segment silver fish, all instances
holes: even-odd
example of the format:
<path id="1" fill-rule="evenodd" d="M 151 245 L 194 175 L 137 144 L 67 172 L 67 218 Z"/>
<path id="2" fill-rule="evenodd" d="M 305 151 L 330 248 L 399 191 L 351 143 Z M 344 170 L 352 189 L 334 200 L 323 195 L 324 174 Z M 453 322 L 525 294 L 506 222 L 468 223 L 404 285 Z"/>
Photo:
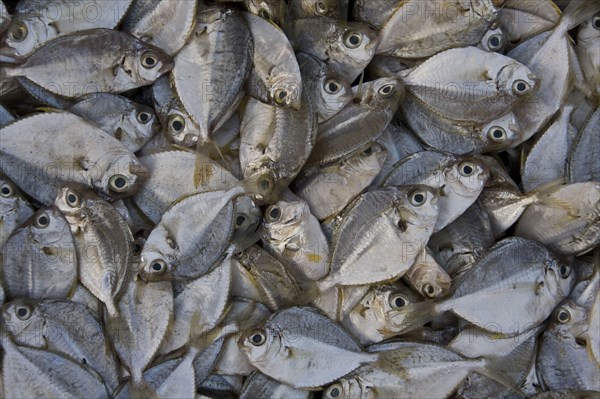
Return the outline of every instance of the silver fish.
<path id="1" fill-rule="evenodd" d="M 6 241 L 14 231 L 33 215 L 34 209 L 16 186 L 0 173 L 0 248 Z"/>

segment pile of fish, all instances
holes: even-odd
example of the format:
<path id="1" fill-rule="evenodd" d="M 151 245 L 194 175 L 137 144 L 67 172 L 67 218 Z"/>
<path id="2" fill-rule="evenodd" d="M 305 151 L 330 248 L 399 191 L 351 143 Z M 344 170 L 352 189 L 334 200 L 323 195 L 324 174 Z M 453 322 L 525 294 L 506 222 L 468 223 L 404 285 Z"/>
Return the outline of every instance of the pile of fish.
<path id="1" fill-rule="evenodd" d="M 240 398 L 244 399 L 433 398 L 600 398 L 600 1 L 596 0 L 33 0 L 3 1 L 0 10 L 0 398 Z"/>

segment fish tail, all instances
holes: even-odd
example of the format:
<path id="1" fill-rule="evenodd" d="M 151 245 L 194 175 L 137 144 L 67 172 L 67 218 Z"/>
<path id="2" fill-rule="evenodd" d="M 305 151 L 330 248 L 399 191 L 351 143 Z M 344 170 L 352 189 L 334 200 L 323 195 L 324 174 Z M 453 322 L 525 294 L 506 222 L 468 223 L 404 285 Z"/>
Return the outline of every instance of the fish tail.
<path id="1" fill-rule="evenodd" d="M 560 24 L 567 31 L 572 29 L 593 16 L 600 11 L 600 3 L 595 1 L 583 0 L 572 0 L 568 5 L 564 11 Z"/>
<path id="2" fill-rule="evenodd" d="M 262 223 L 257 224 L 259 225 L 252 224 L 244 229 L 239 229 L 234 232 L 233 238 L 235 245 L 235 253 L 241 252 L 252 245 L 256 243 L 260 239 L 264 232 L 264 227 Z"/>
<path id="3" fill-rule="evenodd" d="M 565 179 L 561 178 L 545 184 L 537 188 L 532 192 L 533 198 L 533 203 L 541 204 L 562 210 L 572 219 L 576 219 L 578 216 L 578 209 L 568 202 L 554 197 L 552 195 L 557 189 L 566 184 Z M 568 223 L 568 220 L 564 221 Z"/>
<path id="4" fill-rule="evenodd" d="M 527 349 L 527 345 L 521 344 L 507 355 L 500 357 L 484 359 L 484 365 L 481 369 L 477 370 L 478 373 L 492 379 L 510 389 L 519 395 L 526 397 L 520 387 L 522 383 L 523 373 L 519 371 L 530 369 L 532 361 L 532 355 L 531 351 Z"/>
<path id="5" fill-rule="evenodd" d="M 416 330 L 420 328 L 425 324 L 431 321 L 441 313 L 438 305 L 444 302 L 437 303 L 432 301 L 421 301 L 388 313 L 391 321 L 395 326 L 398 333 L 404 333 Z"/>

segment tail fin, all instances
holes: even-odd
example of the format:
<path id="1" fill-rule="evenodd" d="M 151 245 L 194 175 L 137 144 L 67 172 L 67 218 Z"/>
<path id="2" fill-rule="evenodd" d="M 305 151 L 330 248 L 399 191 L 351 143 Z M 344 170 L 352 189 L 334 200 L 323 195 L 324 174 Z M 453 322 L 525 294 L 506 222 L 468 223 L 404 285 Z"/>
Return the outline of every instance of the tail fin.
<path id="1" fill-rule="evenodd" d="M 437 303 L 433 301 L 424 301 L 408 305 L 397 310 L 389 311 L 387 315 L 389 319 L 394 326 L 397 333 L 406 333 L 420 328 L 425 324 L 431 321 L 440 314 L 443 310 L 439 308 L 439 304 L 444 302 Z"/>
<path id="2" fill-rule="evenodd" d="M 33 97 L 37 100 L 47 105 L 48 107 L 60 110 L 63 110 L 75 103 L 62 98 L 58 95 L 53 93 L 28 79 L 24 77 L 16 77 L 19 84 L 29 95 Z"/>
<path id="3" fill-rule="evenodd" d="M 537 188 L 532 192 L 534 199 L 533 203 L 543 204 L 549 206 L 565 211 L 571 219 L 576 219 L 579 213 L 577 208 L 568 202 L 552 196 L 560 187 L 566 185 L 565 179 L 559 179 L 545 184 Z M 564 221 L 568 222 L 569 220 Z"/>
<path id="4" fill-rule="evenodd" d="M 560 26 L 564 26 L 566 31 L 570 30 L 577 26 L 586 20 L 592 17 L 597 13 L 600 12 L 600 5 L 597 1 L 581 0 L 571 0 L 571 1 L 564 11 L 562 18 L 560 22 Z"/>

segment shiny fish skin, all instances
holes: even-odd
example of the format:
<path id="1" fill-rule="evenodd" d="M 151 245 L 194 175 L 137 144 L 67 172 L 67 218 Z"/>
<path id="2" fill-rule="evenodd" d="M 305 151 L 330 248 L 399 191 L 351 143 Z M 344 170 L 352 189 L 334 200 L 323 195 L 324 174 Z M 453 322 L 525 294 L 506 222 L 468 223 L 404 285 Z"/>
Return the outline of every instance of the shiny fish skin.
<path id="1" fill-rule="evenodd" d="M 569 155 L 566 172 L 569 183 L 573 183 L 591 181 L 600 181 L 600 162 L 594 154 L 600 154 L 600 136 L 599 132 L 600 120 L 600 108 L 597 107 L 593 114 L 587 121 L 585 125 L 580 131 L 574 142 Z"/>
<path id="2" fill-rule="evenodd" d="M 0 34 L 4 33 L 5 30 L 9 27 L 11 23 L 11 19 L 12 19 L 3 1 L 0 1 Z"/>
<path id="3" fill-rule="evenodd" d="M 14 231 L 33 215 L 34 209 L 16 186 L 0 173 L 0 248 Z"/>

